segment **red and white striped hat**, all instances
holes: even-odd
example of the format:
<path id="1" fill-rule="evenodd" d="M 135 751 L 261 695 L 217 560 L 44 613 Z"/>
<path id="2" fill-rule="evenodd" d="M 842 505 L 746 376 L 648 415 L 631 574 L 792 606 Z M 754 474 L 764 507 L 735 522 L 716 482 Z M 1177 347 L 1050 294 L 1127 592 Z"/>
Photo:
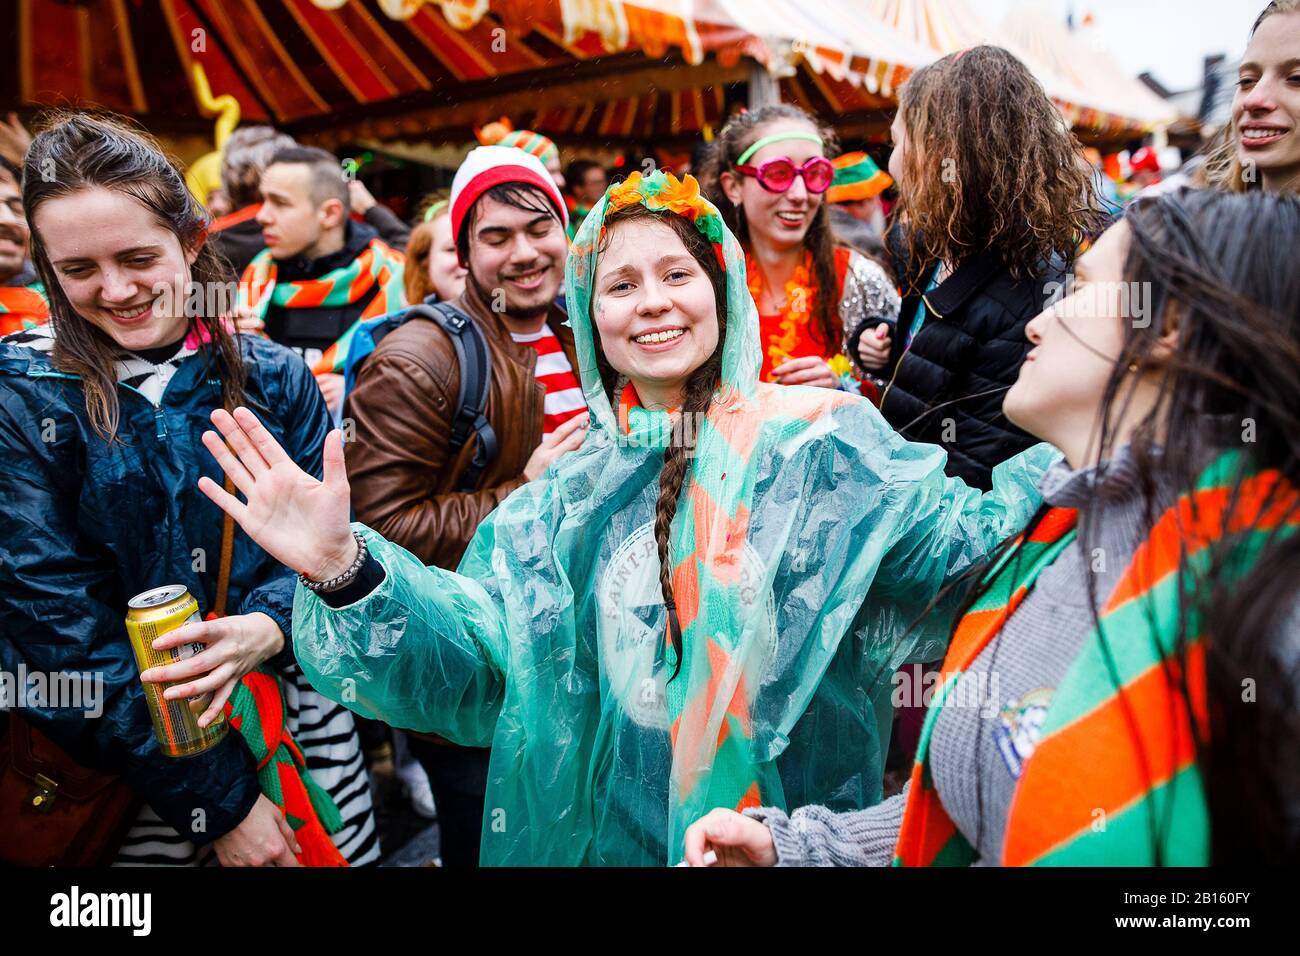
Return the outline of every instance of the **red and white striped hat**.
<path id="1" fill-rule="evenodd" d="M 567 228 L 568 220 L 567 208 L 559 189 L 546 169 L 538 158 L 518 148 L 494 145 L 477 147 L 471 151 L 458 169 L 453 180 L 449 199 L 452 236 L 459 238 L 461 227 L 473 205 L 485 191 L 504 183 L 524 183 L 540 188 L 552 203 L 563 225 Z"/>

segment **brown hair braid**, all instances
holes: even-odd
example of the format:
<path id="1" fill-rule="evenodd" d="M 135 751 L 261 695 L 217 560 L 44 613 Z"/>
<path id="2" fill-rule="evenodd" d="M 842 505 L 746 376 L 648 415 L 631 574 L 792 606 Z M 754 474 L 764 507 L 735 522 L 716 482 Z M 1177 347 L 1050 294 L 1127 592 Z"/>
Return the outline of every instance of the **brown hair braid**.
<path id="1" fill-rule="evenodd" d="M 717 258 L 713 247 L 685 217 L 672 213 L 656 213 L 637 203 L 619 210 L 607 216 L 600 251 L 605 248 L 615 228 L 630 222 L 652 220 L 670 227 L 682 241 L 687 250 L 700 265 L 713 286 L 719 330 L 717 345 L 708 359 L 688 377 L 678 422 L 685 422 L 689 417 L 697 419 L 707 412 L 721 378 L 722 358 L 727 329 L 726 274 Z M 671 582 L 670 533 L 689 466 L 697 430 L 683 426 L 677 428 L 665 449 L 655 510 L 654 531 L 660 566 L 660 583 L 668 620 L 669 634 L 676 660 L 671 680 L 679 674 L 683 659 L 683 641 Z M 615 392 L 620 377 L 606 359 L 593 314 L 592 324 L 597 364 L 607 396 L 615 405 L 619 397 Z"/>

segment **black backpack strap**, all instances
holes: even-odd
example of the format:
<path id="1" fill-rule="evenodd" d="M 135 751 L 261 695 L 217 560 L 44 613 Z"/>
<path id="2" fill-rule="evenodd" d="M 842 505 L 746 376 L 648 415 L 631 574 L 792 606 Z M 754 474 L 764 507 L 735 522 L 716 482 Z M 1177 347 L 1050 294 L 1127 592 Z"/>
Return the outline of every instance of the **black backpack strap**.
<path id="1" fill-rule="evenodd" d="M 459 369 L 459 387 L 449 443 L 449 454 L 454 457 L 473 434 L 479 437 L 471 461 L 461 476 L 458 489 L 463 492 L 474 491 L 483 473 L 496 458 L 499 446 L 497 438 L 485 415 L 491 376 L 491 359 L 484 333 L 474 321 L 461 310 L 446 302 L 431 302 L 411 307 L 409 317 L 421 316 L 437 323 L 450 338 L 457 358 Z"/>

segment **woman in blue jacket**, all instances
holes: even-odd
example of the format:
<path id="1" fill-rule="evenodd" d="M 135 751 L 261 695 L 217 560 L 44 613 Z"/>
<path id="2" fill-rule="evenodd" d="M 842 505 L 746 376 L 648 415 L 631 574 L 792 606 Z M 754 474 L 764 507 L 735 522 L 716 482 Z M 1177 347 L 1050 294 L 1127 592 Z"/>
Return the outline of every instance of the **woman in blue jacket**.
<path id="1" fill-rule="evenodd" d="M 228 334 L 210 301 L 226 287 L 227 264 L 204 244 L 206 221 L 179 174 L 149 140 L 112 122 L 74 114 L 37 137 L 27 155 L 23 199 L 32 229 L 32 254 L 51 297 L 51 324 L 0 341 L 0 665 L 10 673 L 87 675 L 101 691 L 93 709 L 73 709 L 49 700 L 16 711 L 81 763 L 121 776 L 146 802 L 116 857 L 120 863 L 190 863 L 216 860 L 225 865 L 290 865 L 321 860 L 299 852 L 306 840 L 262 791 L 254 755 L 235 731 L 206 752 L 182 759 L 165 756 L 156 743 L 124 623 L 129 598 L 159 585 L 184 584 L 207 615 L 217 600 L 223 521 L 221 512 L 194 489 L 198 476 L 219 474 L 199 440 L 212 408 L 252 402 L 301 467 L 319 474 L 329 417 L 311 373 L 294 354 L 265 340 Z M 212 720 L 246 675 L 261 666 L 280 679 L 287 731 L 305 745 L 305 785 L 334 844 L 323 849 L 334 862 L 366 862 L 378 856 L 368 786 L 351 715 L 313 692 L 294 662 L 290 641 L 293 574 L 239 533 L 234 536 L 225 617 L 183 628 L 182 640 L 207 645 L 191 659 L 144 676 L 183 682 L 174 693 L 182 697 L 213 695 L 203 720 Z"/>

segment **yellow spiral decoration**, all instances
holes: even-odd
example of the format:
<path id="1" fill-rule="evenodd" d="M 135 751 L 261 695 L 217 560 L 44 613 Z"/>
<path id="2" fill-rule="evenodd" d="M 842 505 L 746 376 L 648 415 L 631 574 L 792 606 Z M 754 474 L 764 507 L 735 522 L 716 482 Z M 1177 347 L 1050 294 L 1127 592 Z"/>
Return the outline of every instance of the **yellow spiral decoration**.
<path id="1" fill-rule="evenodd" d="M 228 93 L 215 98 L 201 63 L 191 63 L 192 84 L 200 111 L 208 115 L 217 114 L 214 139 L 216 149 L 198 158 L 187 170 L 186 181 L 188 188 L 199 201 L 206 205 L 210 193 L 220 186 L 220 173 L 223 147 L 240 121 L 241 115 L 239 101 Z"/>

